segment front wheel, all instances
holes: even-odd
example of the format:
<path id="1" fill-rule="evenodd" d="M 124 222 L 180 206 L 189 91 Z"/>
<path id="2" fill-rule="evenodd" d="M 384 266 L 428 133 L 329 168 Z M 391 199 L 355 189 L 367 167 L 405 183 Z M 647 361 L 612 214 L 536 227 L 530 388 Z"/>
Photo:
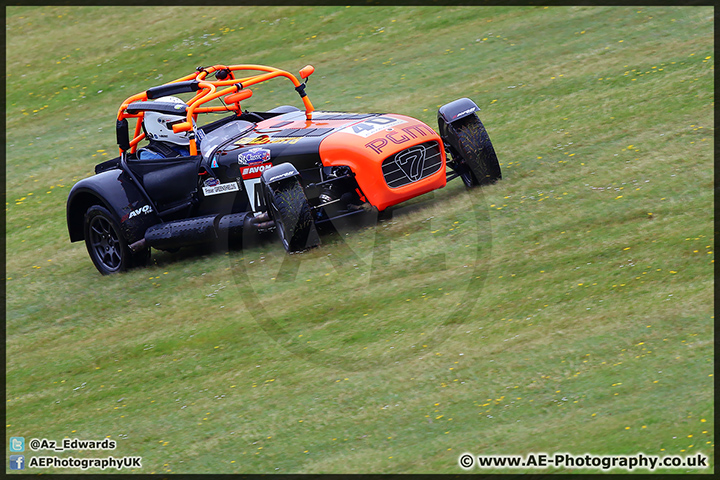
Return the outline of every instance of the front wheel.
<path id="1" fill-rule="evenodd" d="M 84 230 L 86 246 L 92 262 L 101 274 L 106 275 L 124 271 L 136 265 L 140 266 L 146 264 L 149 259 L 149 249 L 133 253 L 121 233 L 120 226 L 112 214 L 105 208 L 99 205 L 94 205 L 89 208 L 85 215 Z"/>
<path id="2" fill-rule="evenodd" d="M 482 123 L 476 116 L 472 115 L 461 120 L 451 126 L 457 139 L 457 146 L 459 157 L 460 174 L 465 184 L 469 187 L 480 185 L 491 184 L 502 178 L 497 156 L 487 133 Z"/>
<path id="3" fill-rule="evenodd" d="M 270 212 L 285 250 L 291 253 L 302 251 L 320 245 L 320 240 L 312 216 L 311 209 L 301 184 L 295 177 L 281 181 L 278 185 L 269 186 L 269 196 L 268 200 Z"/>

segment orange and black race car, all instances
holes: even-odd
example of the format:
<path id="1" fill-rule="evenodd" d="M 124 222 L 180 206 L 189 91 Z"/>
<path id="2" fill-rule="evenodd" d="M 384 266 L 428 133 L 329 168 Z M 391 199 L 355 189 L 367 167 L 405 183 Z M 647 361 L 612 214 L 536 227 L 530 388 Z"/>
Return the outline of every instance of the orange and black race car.
<path id="1" fill-rule="evenodd" d="M 259 65 L 217 65 L 197 68 L 194 73 L 129 97 L 119 108 L 116 125 L 119 156 L 96 166 L 95 175 L 77 182 L 71 190 L 67 204 L 67 220 L 71 242 L 84 240 L 94 265 L 104 275 L 147 264 L 151 248 L 173 251 L 179 247 L 210 242 L 220 238 L 245 236 L 254 231 L 276 231 L 288 252 L 298 252 L 321 244 L 316 226 L 347 216 L 382 210 L 444 186 L 448 180 L 460 177 L 467 187 L 493 183 L 502 177 L 498 160 L 484 127 L 477 116 L 478 106 L 466 97 L 444 105 L 438 111 L 439 134 L 425 123 L 405 115 L 348 113 L 315 110 L 306 93 L 306 82 L 315 69 L 309 65 L 300 70 L 300 78 L 280 69 Z M 243 111 L 239 103 L 252 96 L 251 86 L 279 77 L 288 78 L 301 98 L 304 110 L 287 105 L 266 111 Z M 219 120 L 201 122 L 221 113 Z M 176 97 L 187 93 L 187 101 Z"/>

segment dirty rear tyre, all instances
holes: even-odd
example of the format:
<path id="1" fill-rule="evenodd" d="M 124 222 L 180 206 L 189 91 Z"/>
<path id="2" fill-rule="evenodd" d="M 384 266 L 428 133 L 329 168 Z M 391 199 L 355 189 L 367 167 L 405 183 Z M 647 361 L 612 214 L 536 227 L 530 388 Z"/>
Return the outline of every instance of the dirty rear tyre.
<path id="1" fill-rule="evenodd" d="M 276 229 L 285 249 L 290 253 L 299 252 L 319 245 L 320 241 L 312 216 L 312 212 L 302 186 L 296 178 L 281 181 L 278 185 L 269 186 L 269 200 L 270 213 L 275 223 Z"/>
<path id="2" fill-rule="evenodd" d="M 472 115 L 452 125 L 457 134 L 459 153 L 462 158 L 466 172 L 462 176 L 465 184 L 469 187 L 494 183 L 501 178 L 501 172 L 497 156 L 487 133 L 482 123 L 476 116 Z"/>
<path id="3" fill-rule="evenodd" d="M 99 205 L 94 205 L 89 208 L 85 215 L 84 222 L 84 232 L 86 247 L 93 263 L 101 274 L 106 275 L 124 271 L 136 265 L 141 266 L 146 264 L 150 258 L 149 249 L 145 249 L 139 252 L 132 252 L 121 232 L 120 225 L 113 215 L 105 208 Z"/>

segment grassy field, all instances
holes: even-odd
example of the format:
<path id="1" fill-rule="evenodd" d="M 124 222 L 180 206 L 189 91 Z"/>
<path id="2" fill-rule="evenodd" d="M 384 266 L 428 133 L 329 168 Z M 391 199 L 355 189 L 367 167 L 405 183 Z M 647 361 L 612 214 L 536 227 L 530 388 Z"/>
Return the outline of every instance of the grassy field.
<path id="1" fill-rule="evenodd" d="M 714 72 L 713 7 L 10 7 L 6 9 L 6 437 L 116 439 L 116 451 L 59 453 L 60 457 L 142 456 L 142 473 L 463 473 L 457 462 L 461 453 L 524 455 L 531 452 L 587 454 L 709 455 L 710 468 L 661 470 L 666 473 L 714 473 L 714 243 L 713 218 Z M 213 253 L 191 248 L 174 254 L 154 251 L 151 267 L 104 278 L 94 269 L 82 243 L 69 243 L 64 208 L 70 187 L 115 153 L 114 117 L 119 104 L 130 95 L 214 63 L 261 63 L 295 71 L 309 63 L 316 67 L 307 91 L 317 109 L 407 114 L 435 126 L 436 107 L 465 95 L 475 101 L 501 161 L 504 180 L 492 186 L 468 191 L 458 181 L 392 210 L 370 226 L 343 227 L 314 251 L 286 258 L 278 241 Z M 281 80 L 259 87 L 243 107 L 260 110 L 299 100 Z M 590 470 L 548 468 L 491 472 L 598 472 Z M 35 473 L 69 472 L 63 469 L 28 469 Z"/>

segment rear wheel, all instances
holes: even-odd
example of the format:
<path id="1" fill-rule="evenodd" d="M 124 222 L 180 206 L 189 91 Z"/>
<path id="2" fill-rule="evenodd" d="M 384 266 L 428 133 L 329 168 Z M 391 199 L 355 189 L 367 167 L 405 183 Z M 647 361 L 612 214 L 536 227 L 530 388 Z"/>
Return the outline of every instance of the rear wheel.
<path id="1" fill-rule="evenodd" d="M 297 178 L 291 178 L 276 185 L 269 186 L 269 195 L 268 202 L 271 215 L 275 223 L 276 229 L 287 252 L 299 252 L 319 245 L 320 241 L 312 216 L 311 209 L 302 187 Z"/>
<path id="2" fill-rule="evenodd" d="M 487 133 L 482 123 L 476 116 L 472 115 L 450 126 L 454 130 L 457 137 L 457 147 L 460 158 L 458 164 L 460 176 L 468 187 L 495 183 L 502 176 L 497 156 Z"/>
<path id="3" fill-rule="evenodd" d="M 121 232 L 119 224 L 113 215 L 105 208 L 99 205 L 94 205 L 89 208 L 85 215 L 84 230 L 86 246 L 90 257 L 98 271 L 104 275 L 125 271 L 133 266 L 145 266 L 150 258 L 150 249 L 144 249 L 138 252 L 132 252 Z"/>

